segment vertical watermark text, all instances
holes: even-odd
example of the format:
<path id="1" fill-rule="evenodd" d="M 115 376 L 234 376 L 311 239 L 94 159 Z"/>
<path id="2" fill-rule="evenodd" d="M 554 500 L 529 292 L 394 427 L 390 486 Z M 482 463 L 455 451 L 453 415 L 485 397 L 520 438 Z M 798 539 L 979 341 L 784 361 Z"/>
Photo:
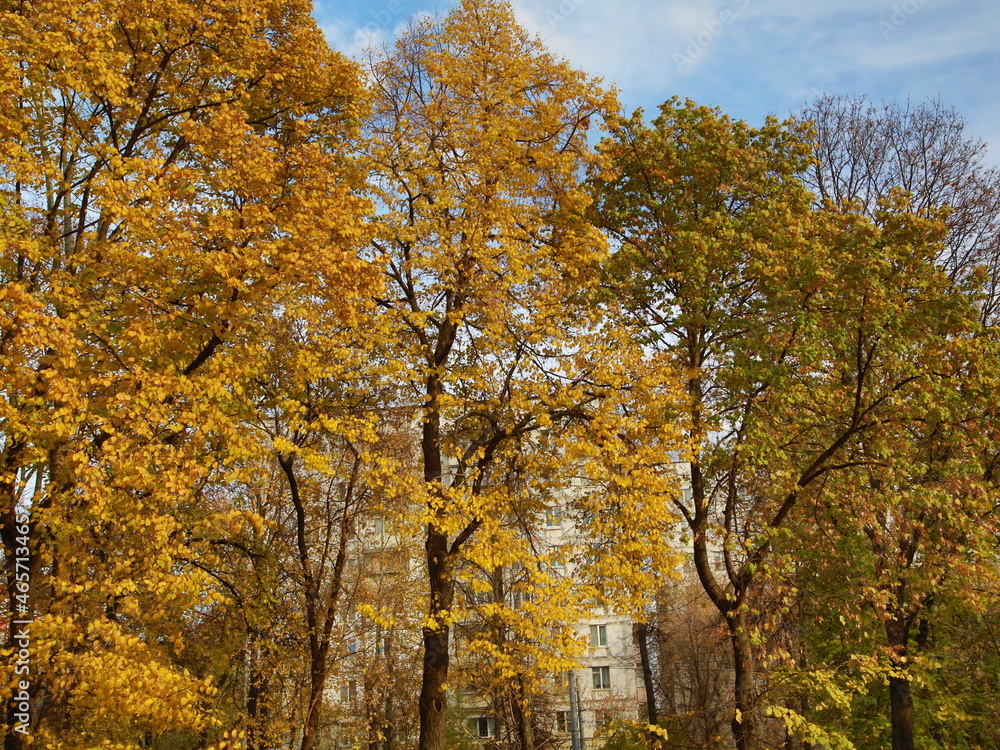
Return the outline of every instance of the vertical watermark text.
<path id="1" fill-rule="evenodd" d="M 32 707 L 31 694 L 31 645 L 30 628 L 32 623 L 30 546 L 30 518 L 26 512 L 18 510 L 15 516 L 15 545 L 13 552 L 15 571 L 14 616 L 11 622 L 11 641 L 14 647 L 14 663 L 15 680 L 10 715 L 14 721 L 13 730 L 24 735 L 30 735 Z"/>

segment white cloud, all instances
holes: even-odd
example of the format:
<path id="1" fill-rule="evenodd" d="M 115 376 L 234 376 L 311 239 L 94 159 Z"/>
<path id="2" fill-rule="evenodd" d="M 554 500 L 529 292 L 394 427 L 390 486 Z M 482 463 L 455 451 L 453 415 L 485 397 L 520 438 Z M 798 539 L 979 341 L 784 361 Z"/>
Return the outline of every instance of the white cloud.
<path id="1" fill-rule="evenodd" d="M 359 27 L 349 22 L 334 21 L 325 23 L 320 26 L 330 46 L 340 52 L 351 57 L 360 57 L 367 48 L 381 46 L 389 39 L 385 30 L 376 26 Z"/>
<path id="2" fill-rule="evenodd" d="M 955 19 L 944 18 L 939 14 L 927 19 L 915 18 L 900 26 L 894 26 L 884 18 L 879 18 L 879 34 L 875 43 L 868 46 L 859 61 L 861 65 L 886 70 L 903 69 L 926 65 L 945 65 L 957 60 L 979 54 L 994 54 L 996 50 L 996 33 L 1000 20 L 995 13 L 971 19 L 964 17 L 960 23 L 955 23 Z"/>
<path id="3" fill-rule="evenodd" d="M 362 59 L 370 49 L 377 48 L 390 44 L 407 30 L 411 24 L 432 15 L 422 11 L 416 13 L 411 17 L 402 17 L 394 16 L 395 24 L 391 28 L 376 21 L 368 21 L 364 25 L 342 20 L 331 20 L 319 25 L 331 47 L 353 58 Z"/>
<path id="4" fill-rule="evenodd" d="M 943 0 L 839 0 L 835 2 L 792 0 L 620 0 L 614 4 L 599 0 L 515 0 L 516 13 L 527 28 L 543 36 L 550 48 L 585 69 L 610 78 L 626 90 L 676 86 L 711 59 L 732 61 L 737 75 L 760 65 L 767 76 L 769 59 L 781 55 L 775 66 L 791 88 L 811 88 L 802 79 L 817 79 L 819 83 L 874 71 L 903 70 L 912 65 L 942 63 L 973 51 L 993 53 L 1000 8 L 982 0 L 963 0 L 960 4 Z"/>
<path id="5" fill-rule="evenodd" d="M 605 76 L 624 86 L 633 85 L 643 87 L 662 84 L 665 79 L 674 79 L 691 72 L 706 57 L 751 4 L 753 0 L 722 0 L 715 2 L 700 0 L 678 0 L 666 3 L 649 0 L 620 0 L 615 4 L 594 0 L 516 0 L 515 5 L 519 18 L 528 29 L 540 35 L 552 50 L 586 70 Z"/>
<path id="6" fill-rule="evenodd" d="M 552 51 L 620 89 L 626 109 L 641 105 L 649 109 L 673 95 L 693 98 L 755 122 L 769 112 L 783 115 L 823 92 L 868 93 L 873 99 L 938 96 L 947 104 L 954 104 L 970 121 L 992 131 L 989 97 L 984 95 L 1000 72 L 995 36 L 1000 26 L 1000 3 L 992 0 L 671 0 L 512 0 L 519 20 L 529 31 L 539 34 Z M 331 44 L 349 54 L 361 54 L 367 45 L 389 42 L 415 11 L 443 12 L 458 0 L 345 0 L 353 13 L 353 21 L 335 20 L 346 6 L 322 0 L 316 11 Z"/>

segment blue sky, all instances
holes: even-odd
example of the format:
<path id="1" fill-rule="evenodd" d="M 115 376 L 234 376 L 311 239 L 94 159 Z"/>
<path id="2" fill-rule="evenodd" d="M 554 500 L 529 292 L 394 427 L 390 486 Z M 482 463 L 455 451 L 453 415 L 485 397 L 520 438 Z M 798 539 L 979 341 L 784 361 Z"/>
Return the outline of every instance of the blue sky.
<path id="1" fill-rule="evenodd" d="M 787 115 L 822 92 L 869 95 L 874 101 L 936 98 L 958 110 L 968 121 L 967 133 L 988 142 L 990 162 L 1000 165 L 1000 2 L 990 0 L 512 0 L 519 19 L 525 27 L 541 36 L 550 49 L 619 88 L 622 105 L 628 112 L 640 106 L 652 112 L 658 104 L 674 95 L 714 106 L 735 117 L 759 124 L 767 114 Z M 446 12 L 451 4 L 445 0 L 317 0 L 315 15 L 333 47 L 357 55 L 368 41 L 388 41 L 412 14 Z"/>

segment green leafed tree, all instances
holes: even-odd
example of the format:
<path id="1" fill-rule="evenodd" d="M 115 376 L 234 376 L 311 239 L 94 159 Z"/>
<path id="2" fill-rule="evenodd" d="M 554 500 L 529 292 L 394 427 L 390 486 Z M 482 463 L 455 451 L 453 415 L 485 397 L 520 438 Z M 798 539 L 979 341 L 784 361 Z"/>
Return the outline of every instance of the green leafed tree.
<path id="1" fill-rule="evenodd" d="M 621 122 L 603 148 L 613 163 L 612 172 L 594 179 L 597 215 L 617 246 L 609 269 L 617 290 L 634 317 L 645 327 L 648 348 L 686 378 L 687 405 L 677 417 L 686 429 L 692 491 L 675 502 L 692 544 L 695 569 L 706 594 L 726 620 L 733 657 L 733 734 L 738 748 L 760 747 L 764 727 L 759 696 L 769 631 L 761 610 L 769 587 L 801 529 L 811 528 L 810 509 L 829 495 L 831 482 L 883 462 L 869 450 L 872 442 L 918 426 L 935 408 L 945 408 L 967 360 L 952 344 L 974 331 L 973 308 L 934 263 L 942 235 L 941 222 L 911 214 L 903 198 L 889 195 L 870 219 L 833 208 L 813 209 L 811 193 L 798 177 L 812 162 L 805 129 L 770 119 L 761 129 L 736 122 L 711 109 L 672 101 L 649 126 L 638 115 Z"/>

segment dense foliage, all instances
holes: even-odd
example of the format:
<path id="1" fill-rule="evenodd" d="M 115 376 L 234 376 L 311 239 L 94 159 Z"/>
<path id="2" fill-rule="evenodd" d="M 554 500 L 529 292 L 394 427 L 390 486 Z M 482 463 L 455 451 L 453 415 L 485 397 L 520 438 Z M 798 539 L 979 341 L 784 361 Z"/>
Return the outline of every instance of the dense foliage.
<path id="1" fill-rule="evenodd" d="M 864 101 L 824 97 L 797 118 L 753 127 L 691 102 L 667 101 L 654 119 L 620 116 L 613 94 L 520 29 L 503 0 L 464 0 L 438 21 L 418 20 L 361 66 L 328 49 L 302 0 L 55 0 L 0 3 L 0 515 L 5 591 L 0 668 L 5 749 L 362 747 L 379 750 L 472 746 L 461 702 L 489 707 L 478 732 L 513 750 L 556 748 L 566 742 L 565 675 L 588 646 L 579 624 L 597 608 L 633 619 L 646 713 L 619 702 L 597 707 L 605 747 L 987 747 L 998 743 L 1000 581 L 995 560 L 998 439 L 996 319 L 999 179 L 956 114 L 936 104 L 874 110 Z"/>

